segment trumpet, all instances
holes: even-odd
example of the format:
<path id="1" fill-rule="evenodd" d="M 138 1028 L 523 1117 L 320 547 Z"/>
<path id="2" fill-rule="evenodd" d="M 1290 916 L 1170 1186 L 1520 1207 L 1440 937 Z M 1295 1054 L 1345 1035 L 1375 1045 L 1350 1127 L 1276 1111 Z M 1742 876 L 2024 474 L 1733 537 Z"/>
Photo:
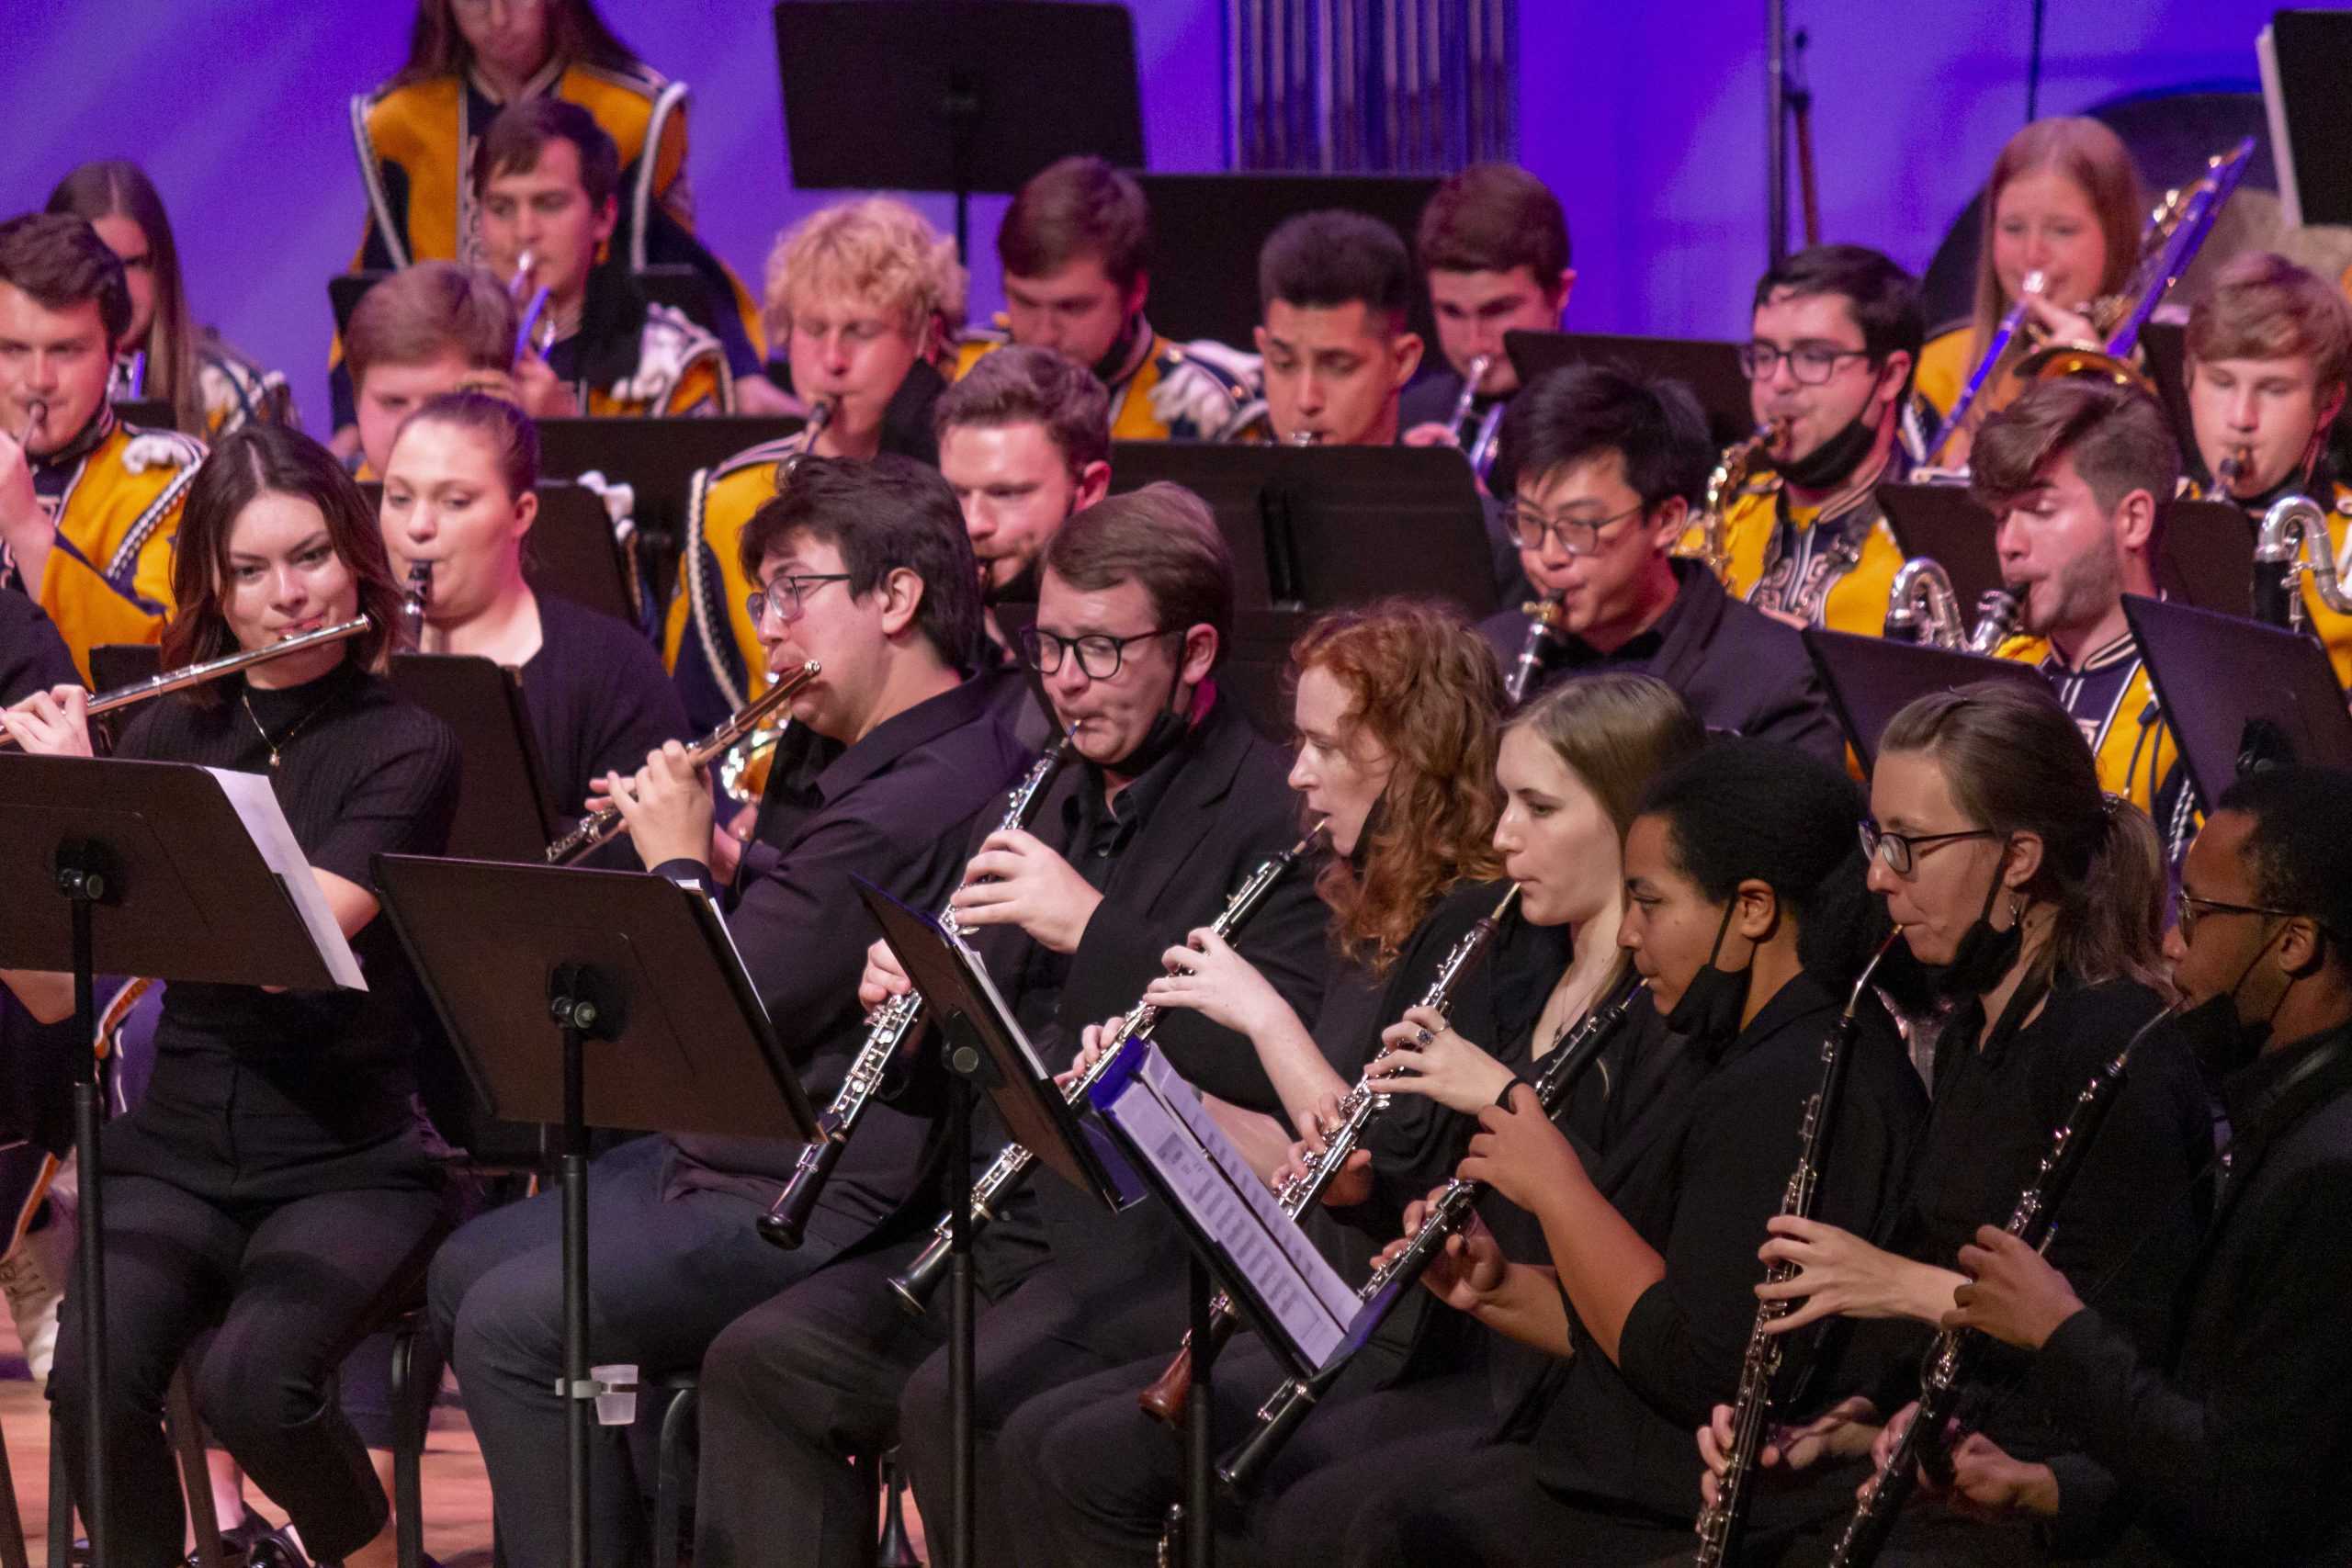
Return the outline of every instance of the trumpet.
<path id="1" fill-rule="evenodd" d="M 840 1088 L 820 1121 L 820 1137 L 804 1149 L 782 1193 L 755 1224 L 759 1235 L 787 1251 L 800 1246 L 820 1198 L 866 1109 L 880 1091 L 888 1073 L 925 1018 L 926 1005 L 921 992 L 912 988 L 887 1000 L 868 1018 L 866 1032 Z M 1046 786 L 1075 748 L 1072 731 L 1041 755 L 1011 793 L 996 830 L 1006 831 L 1025 826 L 1042 802 Z M 952 905 L 943 908 L 940 923 L 953 935 L 963 934 Z"/>
<path id="2" fill-rule="evenodd" d="M 1531 621 L 1520 652 L 1505 682 L 1508 702 L 1515 707 L 1524 701 L 1541 666 L 1545 647 L 1557 639 L 1566 615 L 1561 595 L 1548 595 L 1539 600 L 1523 603 L 1521 609 Z"/>
<path id="3" fill-rule="evenodd" d="M 2345 592 L 2324 512 L 2316 502 L 2303 495 L 2289 495 L 2271 504 L 2258 525 L 2254 570 L 2254 618 L 2290 630 L 2308 629 L 2302 597 L 2296 590 L 2297 579 L 2308 576 L 2319 600 L 2336 612 L 2352 615 L 2352 594 Z"/>
<path id="4" fill-rule="evenodd" d="M 1702 543 L 1697 558 L 1719 578 L 1727 570 L 1730 562 L 1724 532 L 1726 513 L 1731 502 L 1746 486 L 1758 458 L 1785 435 L 1786 422 L 1776 420 L 1761 423 L 1749 436 L 1724 450 L 1706 482 L 1701 523 Z"/>
<path id="5" fill-rule="evenodd" d="M 1317 1203 L 1362 1143 L 1369 1123 L 1391 1106 L 1392 1096 L 1376 1088 L 1373 1069 L 1380 1059 L 1376 1055 L 1359 1081 L 1340 1101 L 1340 1125 L 1329 1134 L 1323 1150 L 1305 1156 L 1302 1172 L 1275 1189 L 1276 1202 L 1295 1221 Z M 1459 982 L 1490 946 L 1521 892 L 1514 883 L 1492 909 L 1458 940 L 1442 959 L 1418 1005 L 1443 1014 Z M 1172 1425 L 1182 1419 L 1189 1401 L 1193 1361 L 1190 1335 L 1162 1375 L 1138 1395 L 1138 1405 L 1147 1413 Z M 1220 1348 L 1239 1321 L 1229 1293 L 1219 1292 L 1210 1304 L 1211 1345 Z"/>
<path id="6" fill-rule="evenodd" d="M 1327 823 L 1319 820 L 1298 842 L 1264 859 L 1235 892 L 1210 928 L 1214 934 L 1227 939 L 1256 911 L 1283 875 L 1323 835 Z M 968 1229 L 973 1235 L 1000 1214 L 1002 1206 L 1025 1181 L 1037 1157 L 1019 1143 L 1008 1143 L 971 1188 Z M 943 1215 L 934 1226 L 933 1238 L 906 1271 L 888 1280 L 889 1287 L 910 1314 L 923 1316 L 951 1259 L 953 1213 Z M 1159 1005 L 1139 1000 L 1105 1039 L 1095 1061 L 1064 1086 L 1065 1101 L 1073 1106 L 1083 1104 L 1091 1089 L 1106 1077 L 1129 1043 L 1148 1040 L 1163 1010 Z"/>
<path id="7" fill-rule="evenodd" d="M 821 671 L 818 660 L 808 660 L 777 682 L 688 750 L 689 763 L 697 768 L 706 765 L 757 727 L 761 721 L 813 682 Z M 625 819 L 617 807 L 607 807 L 583 818 L 575 829 L 548 844 L 544 858 L 547 865 L 569 865 L 607 843 L 626 829 Z"/>
<path id="8" fill-rule="evenodd" d="M 1319 445 L 1323 440 L 1325 433 L 1313 429 L 1302 428 L 1293 431 L 1285 439 L 1285 444 L 1295 446 L 1312 446 Z"/>
<path id="9" fill-rule="evenodd" d="M 2045 273 L 2036 269 L 2024 275 L 2018 299 L 2001 319 L 1985 351 L 1923 452 L 1920 467 L 1930 467 L 1961 428 L 2021 328 L 2030 301 L 2043 293 L 2046 284 Z"/>
<path id="10" fill-rule="evenodd" d="M 1963 626 L 1955 593 L 1945 569 L 1935 559 L 1924 557 L 1908 558 L 1895 574 L 1883 630 L 1887 638 L 1990 657 L 2014 629 L 2020 607 L 2015 596 L 2004 590 L 1987 590 L 1978 597 L 1977 617 L 1973 629 Z"/>
<path id="11" fill-rule="evenodd" d="M 87 715 L 94 717 L 298 653 L 351 638 L 370 629 L 372 623 L 363 615 L 349 620 L 263 647 L 163 672 L 146 680 L 90 697 L 85 708 Z M 0 749 L 15 744 L 14 738 L 0 732 Z"/>
<path id="12" fill-rule="evenodd" d="M 549 288 L 543 284 L 537 288 L 520 314 L 511 359 L 518 364 L 533 345 L 534 335 L 549 298 Z M 527 249 L 519 255 L 516 270 L 509 284 L 510 297 L 519 301 L 536 262 L 535 253 Z"/>
<path id="13" fill-rule="evenodd" d="M 433 561 L 420 559 L 412 562 L 407 576 L 401 609 L 402 637 L 408 648 L 421 649 L 424 631 L 432 592 Z"/>

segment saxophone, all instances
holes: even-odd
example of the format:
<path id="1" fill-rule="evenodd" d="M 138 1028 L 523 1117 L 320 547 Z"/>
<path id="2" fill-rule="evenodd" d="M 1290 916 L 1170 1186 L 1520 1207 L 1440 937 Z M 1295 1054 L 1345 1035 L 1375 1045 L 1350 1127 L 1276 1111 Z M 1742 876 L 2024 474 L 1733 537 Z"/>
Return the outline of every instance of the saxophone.
<path id="1" fill-rule="evenodd" d="M 1210 928 L 1214 934 L 1227 939 L 1256 911 L 1281 879 L 1325 831 L 1319 821 L 1298 842 L 1264 859 L 1235 892 Z M 1024 1184 L 1037 1156 L 1016 1142 L 1007 1144 L 973 1185 L 970 1196 L 969 1232 L 973 1235 L 999 1215 L 1004 1204 Z M 910 1314 L 923 1316 L 951 1259 L 953 1213 L 936 1221 L 932 1239 L 905 1272 L 890 1278 L 889 1288 Z M 1127 1043 L 1148 1040 L 1163 1010 L 1159 1005 L 1139 1000 L 1103 1041 L 1096 1061 L 1064 1085 L 1064 1100 L 1072 1106 L 1083 1105 L 1090 1090 L 1106 1077 Z"/>
<path id="2" fill-rule="evenodd" d="M 1700 525 L 1703 540 L 1697 558 L 1718 578 L 1724 576 L 1729 566 L 1728 546 L 1724 535 L 1726 514 L 1731 502 L 1745 488 L 1760 457 L 1781 439 L 1786 431 L 1785 421 L 1767 421 L 1744 440 L 1725 449 L 1707 479 Z"/>
<path id="3" fill-rule="evenodd" d="M 888 999 L 870 1015 L 864 1038 L 837 1092 L 819 1121 L 820 1138 L 805 1146 L 781 1194 L 755 1224 L 759 1235 L 786 1251 L 799 1247 L 824 1189 L 864 1114 L 880 1090 L 889 1070 L 924 1020 L 926 1005 L 921 992 L 911 988 Z M 1073 750 L 1073 740 L 1069 734 L 1041 755 L 1010 794 L 997 832 L 1024 828 L 1041 803 L 1046 787 Z M 951 905 L 942 908 L 940 922 L 953 936 L 964 934 Z"/>
<path id="4" fill-rule="evenodd" d="M 2254 584 L 2254 618 L 2290 630 L 2307 629 L 2301 595 L 2295 591 L 2298 578 L 2308 575 L 2320 600 L 2338 614 L 2352 614 L 2352 596 L 2341 585 L 2325 513 L 2317 502 L 2302 495 L 2289 495 L 2271 504 L 2259 523 L 2255 554 Z"/>
<path id="5" fill-rule="evenodd" d="M 1275 1200 L 1285 1214 L 1295 1221 L 1315 1205 L 1359 1146 L 1371 1122 L 1392 1105 L 1392 1096 L 1377 1089 L 1373 1069 L 1387 1053 L 1384 1048 L 1339 1104 L 1340 1124 L 1328 1137 L 1324 1150 L 1304 1155 L 1301 1173 L 1275 1188 Z M 1445 953 L 1418 1005 L 1444 1015 L 1458 984 L 1489 948 L 1520 894 L 1516 883 L 1506 891 L 1492 910 L 1474 924 Z M 1189 1335 L 1170 1364 L 1138 1397 L 1138 1405 L 1147 1413 L 1172 1425 L 1182 1419 L 1189 1399 L 1193 1353 Z M 1210 1303 L 1211 1348 L 1221 1348 L 1238 1325 L 1240 1317 L 1229 1293 L 1220 1291 Z"/>

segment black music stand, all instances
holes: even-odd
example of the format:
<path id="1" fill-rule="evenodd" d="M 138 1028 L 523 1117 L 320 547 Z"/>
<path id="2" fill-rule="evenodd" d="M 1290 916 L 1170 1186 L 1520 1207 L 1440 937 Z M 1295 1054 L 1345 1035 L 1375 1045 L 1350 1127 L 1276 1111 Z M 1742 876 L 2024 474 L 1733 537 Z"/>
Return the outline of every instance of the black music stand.
<path id="1" fill-rule="evenodd" d="M 951 1245 L 949 1371 L 954 1455 L 949 1565 L 968 1568 L 975 1561 L 973 1374 L 976 1310 L 970 1227 L 972 1090 L 985 1090 L 1014 1139 L 1081 1191 L 1091 1191 L 1114 1210 L 1132 1201 L 1135 1179 L 1105 1135 L 1080 1122 L 970 950 L 944 933 L 936 920 L 860 879 L 857 891 L 916 989 L 922 994 L 940 1039 L 949 1078 L 948 1210 Z"/>
<path id="2" fill-rule="evenodd" d="M 0 967 L 73 973 L 76 1038 L 86 1045 L 96 1035 L 95 975 L 100 970 L 183 982 L 277 987 L 304 991 L 365 987 L 356 964 L 315 884 L 300 885 L 310 874 L 264 779 L 184 764 L 0 754 L 0 906 L 15 917 L 0 922 Z M 81 1172 L 75 1291 L 84 1343 L 85 1396 L 93 1413 L 103 1408 L 107 1380 L 98 1135 L 101 1085 L 94 1055 L 73 1086 L 75 1157 Z M 106 1478 L 107 1444 L 101 1422 L 92 1432 L 82 1503 L 93 1562 L 104 1562 L 109 1509 Z M 71 1499 L 56 1497 L 51 1507 L 71 1509 Z M 249 817 L 231 799 L 237 789 Z"/>
<path id="3" fill-rule="evenodd" d="M 2211 477 L 2204 472 L 2194 434 L 2194 422 L 2187 393 L 2185 325 L 2177 322 L 2150 321 L 2143 325 L 2137 341 L 2147 372 L 2154 382 L 2177 446 L 2189 466 L 2204 479 Z"/>
<path id="4" fill-rule="evenodd" d="M 636 574 L 600 494 L 583 486 L 549 480 L 537 487 L 539 508 L 524 550 L 525 577 L 534 590 L 553 594 L 632 626 L 640 626 L 646 608 L 632 594 Z M 368 480 L 359 486 L 373 513 L 381 513 L 382 482 Z"/>
<path id="5" fill-rule="evenodd" d="M 119 420 L 126 423 L 146 429 L 167 430 L 176 429 L 175 413 L 173 404 L 166 399 L 141 398 L 134 400 L 114 400 L 112 406 Z"/>
<path id="6" fill-rule="evenodd" d="M 1943 566 L 1962 606 L 1974 605 L 1984 592 L 2005 587 L 1996 542 L 1996 524 L 1991 513 L 1973 500 L 1965 485 L 1881 484 L 1873 491 L 1905 558 L 1930 558 Z"/>
<path id="7" fill-rule="evenodd" d="M 1751 434 L 1758 424 L 1752 409 L 1748 380 L 1738 360 L 1739 344 L 1718 341 L 1516 330 L 1505 333 L 1505 348 L 1523 386 L 1546 372 L 1572 365 L 1593 363 L 1611 365 L 1651 379 L 1679 380 L 1692 391 L 1708 419 L 1712 436 L 1721 445 L 1729 445 Z"/>
<path id="8" fill-rule="evenodd" d="M 2166 597 L 2224 615 L 2245 617 L 2253 615 L 2252 585 L 2256 525 L 2243 510 L 2229 502 L 2177 500 L 2162 502 L 2163 525 L 2154 570 L 2158 587 Z"/>
<path id="9" fill-rule="evenodd" d="M 90 651 L 91 670 L 95 691 L 102 693 L 142 682 L 160 672 L 160 648 L 153 644 L 106 644 L 94 646 Z"/>
<path id="10" fill-rule="evenodd" d="M 333 275 L 327 281 L 327 289 L 338 339 L 347 337 L 351 316 L 361 299 L 379 283 L 393 275 L 391 271 L 383 269 L 366 269 Z"/>
<path id="11" fill-rule="evenodd" d="M 2343 87 L 2347 62 L 2352 62 L 2352 14 L 2340 9 L 2296 9 L 2274 11 L 2256 45 L 2271 143 L 2287 226 L 2352 223 L 2352 114 L 2346 114 Z"/>
<path id="12" fill-rule="evenodd" d="M 545 847 L 563 831 L 527 712 L 519 672 L 481 656 L 395 653 L 390 662 L 390 679 L 400 696 L 440 718 L 457 733 L 465 765 L 447 848 L 448 857 L 532 863 L 543 862 Z"/>
<path id="13" fill-rule="evenodd" d="M 2158 700 L 2204 807 L 2209 811 L 2236 776 L 2263 767 L 2295 763 L 2352 769 L 2352 716 L 2323 647 L 2311 637 L 2247 619 L 2126 593 L 2123 606 Z"/>
<path id="14" fill-rule="evenodd" d="M 1125 6 L 1029 0 L 783 0 L 773 9 L 793 186 L 953 192 L 958 256 L 968 256 L 968 197 L 974 192 L 1011 193 L 1048 164 L 1069 154 L 1093 153 L 1125 168 L 1146 163 L 1132 19 Z"/>
<path id="15" fill-rule="evenodd" d="M 1475 620 L 1496 607 L 1495 557 L 1473 474 L 1453 447 L 1235 446 L 1159 442 L 1114 443 L 1114 488 L 1124 492 L 1163 479 L 1193 490 L 1209 504 L 1234 556 L 1238 605 L 1327 610 L 1400 592 L 1452 599 Z"/>
<path id="16" fill-rule="evenodd" d="M 374 863 L 382 904 L 488 1110 L 512 1119 L 560 1122 L 562 1128 L 564 1367 L 558 1392 L 566 1398 L 570 1562 L 587 1564 L 588 1442 L 592 1399 L 605 1388 L 588 1376 L 586 1149 L 587 1125 L 807 1141 L 816 1135 L 815 1115 L 717 910 L 702 893 L 655 875 L 379 854 Z"/>
<path id="17" fill-rule="evenodd" d="M 1905 705 L 1922 695 L 1982 681 L 2005 681 L 2050 690 L 2037 667 L 2018 661 L 1809 626 L 1800 633 L 1804 648 L 1819 676 L 1834 713 L 1867 775 L 1873 770 L 1878 742 L 1888 723 Z"/>

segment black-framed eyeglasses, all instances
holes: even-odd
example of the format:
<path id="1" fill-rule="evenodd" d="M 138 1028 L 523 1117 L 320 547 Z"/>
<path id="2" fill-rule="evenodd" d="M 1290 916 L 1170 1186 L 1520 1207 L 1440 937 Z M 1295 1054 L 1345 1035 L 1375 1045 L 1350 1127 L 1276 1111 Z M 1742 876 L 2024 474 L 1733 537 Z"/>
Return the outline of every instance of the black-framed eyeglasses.
<path id="1" fill-rule="evenodd" d="M 771 609 L 780 621 L 788 625 L 799 619 L 805 609 L 805 599 L 810 591 L 828 582 L 852 581 L 849 573 L 797 574 L 778 577 L 764 589 L 754 588 L 746 594 L 743 604 L 755 629 L 763 623 Z"/>
<path id="2" fill-rule="evenodd" d="M 1577 558 L 1599 554 L 1602 547 L 1600 533 L 1614 525 L 1643 513 L 1646 508 L 1641 503 L 1608 517 L 1593 521 L 1550 517 L 1516 501 L 1506 510 L 1506 526 L 1520 548 L 1541 553 L 1549 539 L 1556 539 L 1563 553 Z"/>
<path id="3" fill-rule="evenodd" d="M 1859 825 L 1860 840 L 1866 859 L 1877 859 L 1897 875 L 1908 876 L 1914 870 L 1920 852 L 1945 843 L 1975 839 L 1993 839 L 2005 837 L 2000 831 L 1987 828 L 1925 835 L 1903 834 L 1883 830 L 1872 818 L 1865 818 Z"/>
<path id="4" fill-rule="evenodd" d="M 1034 626 L 1023 628 L 1018 637 L 1024 660 L 1043 675 L 1058 673 L 1067 654 L 1074 652 L 1080 670 L 1091 680 L 1106 680 L 1115 677 L 1122 666 L 1125 649 L 1131 644 L 1170 635 L 1181 635 L 1181 628 L 1158 628 L 1120 637 L 1092 633 L 1069 639 Z"/>
<path id="5" fill-rule="evenodd" d="M 2252 915 L 2287 919 L 2294 918 L 2295 912 L 2269 907 L 2249 906 L 2205 898 L 2189 894 L 2185 889 L 2177 894 L 2177 926 L 2183 942 L 2190 940 L 2197 923 L 2206 912 L 2220 914 Z"/>
<path id="6" fill-rule="evenodd" d="M 1792 378 L 1799 385 L 1822 385 L 1831 379 L 1841 361 L 1851 358 L 1870 359 L 1868 351 L 1848 350 L 1823 344 L 1802 344 L 1787 351 L 1767 343 L 1752 342 L 1739 346 L 1737 357 L 1744 373 L 1750 380 L 1768 380 L 1784 358 L 1789 364 Z"/>

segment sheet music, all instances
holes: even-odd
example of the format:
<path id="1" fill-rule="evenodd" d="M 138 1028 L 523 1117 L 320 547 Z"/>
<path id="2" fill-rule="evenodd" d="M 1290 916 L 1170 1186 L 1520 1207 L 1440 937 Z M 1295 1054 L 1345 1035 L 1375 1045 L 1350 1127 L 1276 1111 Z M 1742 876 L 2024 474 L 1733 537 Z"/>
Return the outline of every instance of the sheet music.
<path id="1" fill-rule="evenodd" d="M 356 960 L 286 818 L 266 775 L 208 767 L 268 866 L 288 896 L 333 978 L 342 989 L 366 991 L 368 987 Z"/>
<path id="2" fill-rule="evenodd" d="M 971 976 L 997 1012 L 1008 1033 L 1038 1078 L 1053 1078 L 1058 1070 L 1046 1064 L 1021 1027 L 1012 1010 L 998 991 L 983 960 L 957 931 L 936 919 L 929 922 L 949 946 L 965 959 Z"/>
<path id="3" fill-rule="evenodd" d="M 1309 1367 L 1319 1369 L 1341 1349 L 1359 1304 L 1356 1295 L 1325 1260 L 1211 1117 L 1193 1089 L 1148 1043 L 1138 1072 L 1114 1081 L 1096 1105 L 1213 1242 L 1231 1270 L 1245 1278 L 1290 1346 Z"/>

